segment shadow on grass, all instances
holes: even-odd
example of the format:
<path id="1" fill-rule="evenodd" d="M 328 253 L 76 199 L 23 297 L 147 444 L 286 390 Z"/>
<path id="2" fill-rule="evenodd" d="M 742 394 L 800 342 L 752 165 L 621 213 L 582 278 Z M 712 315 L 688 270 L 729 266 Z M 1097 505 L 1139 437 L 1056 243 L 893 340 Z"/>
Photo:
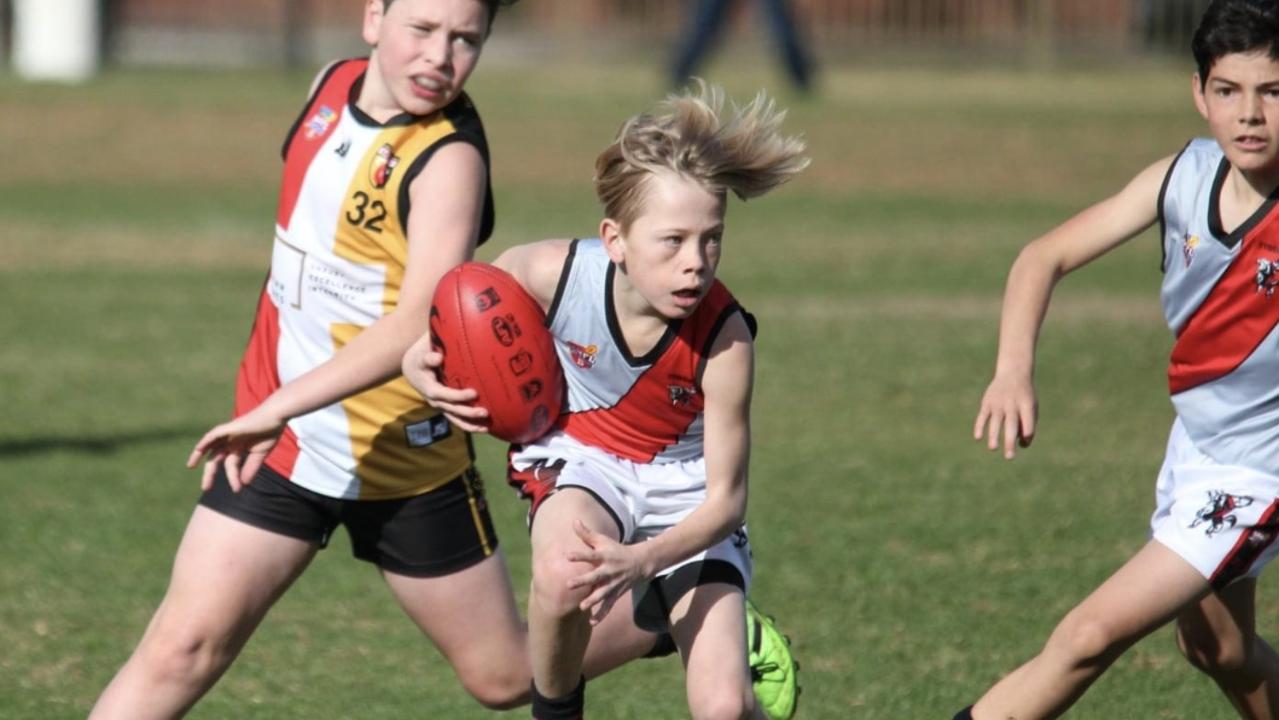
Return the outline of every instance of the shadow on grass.
<path id="1" fill-rule="evenodd" d="M 176 428 L 145 430 L 102 436 L 59 436 L 36 437 L 12 440 L 0 438 L 0 458 L 18 458 L 56 452 L 68 452 L 92 455 L 110 455 L 128 447 L 188 437 L 193 445 L 207 428 L 191 426 Z"/>

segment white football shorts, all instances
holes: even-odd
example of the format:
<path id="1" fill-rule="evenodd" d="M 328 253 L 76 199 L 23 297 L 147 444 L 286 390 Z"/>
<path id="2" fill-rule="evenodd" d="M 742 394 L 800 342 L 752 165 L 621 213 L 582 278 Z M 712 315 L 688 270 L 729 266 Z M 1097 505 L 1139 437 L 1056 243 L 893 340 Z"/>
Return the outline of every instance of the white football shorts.
<path id="1" fill-rule="evenodd" d="M 583 443 L 559 431 L 554 431 L 533 443 L 525 446 L 510 457 L 510 465 L 520 472 L 539 462 L 549 465 L 564 461 L 556 479 L 556 490 L 571 487 L 581 488 L 591 494 L 612 516 L 617 525 L 621 543 L 632 544 L 645 541 L 664 532 L 682 520 L 701 504 L 706 496 L 704 459 L 658 464 L 636 463 Z M 643 628 L 660 633 L 666 629 L 669 610 L 683 594 L 699 585 L 725 581 L 748 593 L 752 572 L 751 553 L 745 524 L 739 530 L 720 542 L 661 571 L 654 581 L 634 588 L 632 592 L 636 623 Z"/>
<path id="2" fill-rule="evenodd" d="M 1151 519 L 1152 537 L 1190 563 L 1218 590 L 1243 577 L 1256 577 L 1279 550 L 1276 536 L 1279 532 L 1279 476 L 1240 466 L 1220 464 L 1198 450 L 1178 418 L 1172 426 L 1165 460 L 1159 474 L 1156 487 L 1156 508 Z"/>

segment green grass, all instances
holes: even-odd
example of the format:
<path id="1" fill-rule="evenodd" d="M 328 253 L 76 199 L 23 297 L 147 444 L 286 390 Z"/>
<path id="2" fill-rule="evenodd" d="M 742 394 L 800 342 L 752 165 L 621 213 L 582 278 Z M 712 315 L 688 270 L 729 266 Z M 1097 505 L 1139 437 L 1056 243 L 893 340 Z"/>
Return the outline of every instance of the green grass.
<path id="1" fill-rule="evenodd" d="M 1182 68 L 1051 74 L 972 70 L 854 68 L 827 72 L 818 97 L 793 99 L 789 126 L 808 137 L 816 160 L 808 173 L 773 196 L 731 207 L 722 276 L 760 320 L 750 521 L 757 562 L 756 598 L 790 634 L 804 666 L 802 718 L 946 718 L 1035 651 L 1058 618 L 1143 543 L 1170 411 L 1162 377 L 1170 341 L 1157 306 L 1159 250 L 1151 233 L 1063 282 L 1043 334 L 1038 375 L 1042 425 L 1035 447 L 1009 464 L 970 441 L 972 416 L 991 369 L 1002 281 L 1019 247 L 1201 132 Z M 165 588 L 172 556 L 197 494 L 197 479 L 181 465 L 195 438 L 230 409 L 233 377 L 267 261 L 280 144 L 309 78 L 277 74 L 118 72 L 85 87 L 28 86 L 0 76 L 0 219 L 5 229 L 0 245 L 0 386 L 6 409 L 0 424 L 0 717 L 80 718 L 134 645 Z M 484 717 L 393 601 L 370 566 L 352 560 L 342 535 L 280 602 L 239 660 L 191 717 Z M 471 82 L 493 144 L 499 226 L 482 259 L 519 240 L 593 234 L 598 220 L 589 182 L 593 157 L 623 119 L 662 91 L 654 73 L 570 64 L 518 68 L 496 62 Z M 1165 630 L 1131 650 L 1081 702 L 1072 718 L 1224 718 L 1229 712 L 1210 683 L 1181 662 Z M 595 718 L 681 717 L 686 714 L 678 662 L 638 662 L 592 684 L 589 703 Z M 501 484 L 502 447 L 486 439 L 477 446 L 517 588 L 528 585 L 524 508 Z M 723 80 L 741 98 L 765 79 L 748 66 Z M 1273 632 L 1279 611 L 1262 600 L 1259 624 Z"/>

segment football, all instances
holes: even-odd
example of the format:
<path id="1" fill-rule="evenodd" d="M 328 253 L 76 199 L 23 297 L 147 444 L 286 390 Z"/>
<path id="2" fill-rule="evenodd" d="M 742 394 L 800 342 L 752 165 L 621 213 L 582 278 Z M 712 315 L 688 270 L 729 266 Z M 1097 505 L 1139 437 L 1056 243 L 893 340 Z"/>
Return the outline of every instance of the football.
<path id="1" fill-rule="evenodd" d="M 513 276 L 490 264 L 469 261 L 449 271 L 438 282 L 429 316 L 434 349 L 445 357 L 439 373 L 443 383 L 453 388 L 472 388 L 479 393 L 475 404 L 488 410 L 490 434 L 516 444 L 531 442 L 548 431 L 560 412 L 563 396 L 564 380 L 550 332 L 545 325 L 545 314 L 535 299 L 527 293 Z"/>

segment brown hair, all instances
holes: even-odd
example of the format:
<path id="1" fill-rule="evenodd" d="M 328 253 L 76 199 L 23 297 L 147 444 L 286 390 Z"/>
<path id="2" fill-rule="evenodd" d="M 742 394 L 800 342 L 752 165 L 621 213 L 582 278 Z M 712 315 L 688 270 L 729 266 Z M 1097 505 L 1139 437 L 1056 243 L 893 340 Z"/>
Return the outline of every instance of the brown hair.
<path id="1" fill-rule="evenodd" d="M 487 29 L 491 30 L 494 21 L 500 7 L 512 5 L 519 0 L 480 0 L 486 8 L 487 12 Z M 391 6 L 394 0 L 382 0 L 384 13 Z"/>

